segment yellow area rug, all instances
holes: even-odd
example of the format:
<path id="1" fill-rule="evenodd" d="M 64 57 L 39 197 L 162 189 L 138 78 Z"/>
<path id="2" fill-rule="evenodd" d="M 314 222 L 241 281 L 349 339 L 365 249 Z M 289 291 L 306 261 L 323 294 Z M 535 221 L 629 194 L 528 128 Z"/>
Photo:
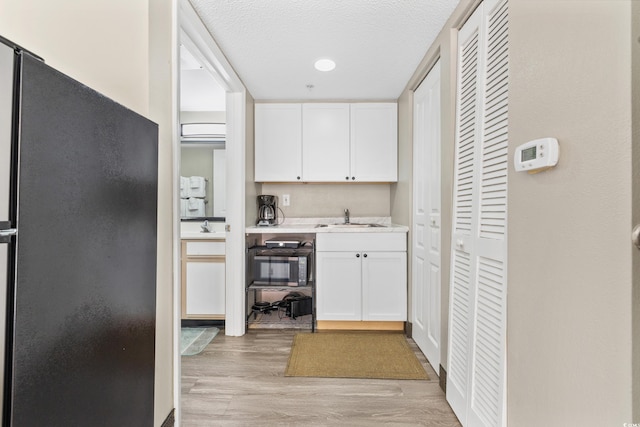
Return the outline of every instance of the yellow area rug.
<path id="1" fill-rule="evenodd" d="M 285 376 L 316 377 L 347 378 L 393 379 L 428 379 L 427 373 L 409 346 L 403 333 L 352 332 L 321 332 L 295 334 Z"/>

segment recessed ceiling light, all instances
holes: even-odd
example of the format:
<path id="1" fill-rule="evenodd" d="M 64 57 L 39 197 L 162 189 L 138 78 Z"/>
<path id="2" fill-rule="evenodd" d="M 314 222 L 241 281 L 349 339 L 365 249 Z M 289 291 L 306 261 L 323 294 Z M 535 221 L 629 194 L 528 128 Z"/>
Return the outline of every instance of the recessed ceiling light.
<path id="1" fill-rule="evenodd" d="M 336 68 L 336 64 L 333 60 L 329 59 L 320 59 L 316 61 L 314 65 L 317 70 L 322 71 L 331 71 Z"/>

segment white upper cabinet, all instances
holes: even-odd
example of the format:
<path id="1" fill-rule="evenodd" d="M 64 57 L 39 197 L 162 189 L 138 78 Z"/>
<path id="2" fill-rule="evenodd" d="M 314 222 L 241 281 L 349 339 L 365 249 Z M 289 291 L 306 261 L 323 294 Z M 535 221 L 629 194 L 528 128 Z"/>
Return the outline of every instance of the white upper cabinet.
<path id="1" fill-rule="evenodd" d="M 357 103 L 350 106 L 350 119 L 351 123 L 350 132 L 350 165 L 351 179 L 355 181 L 376 182 L 376 181 L 389 182 L 397 181 L 397 103 Z"/>
<path id="2" fill-rule="evenodd" d="M 302 104 L 255 104 L 255 181 L 262 182 L 296 182 L 302 180 Z"/>
<path id="3" fill-rule="evenodd" d="M 397 103 L 310 103 L 305 104 L 256 104 L 255 117 L 255 182 L 397 182 Z"/>
<path id="4" fill-rule="evenodd" d="M 326 104 L 303 104 L 303 157 L 302 168 L 304 181 L 327 182 L 344 181 L 349 177 L 349 143 L 350 115 L 349 104 L 340 103 Z"/>

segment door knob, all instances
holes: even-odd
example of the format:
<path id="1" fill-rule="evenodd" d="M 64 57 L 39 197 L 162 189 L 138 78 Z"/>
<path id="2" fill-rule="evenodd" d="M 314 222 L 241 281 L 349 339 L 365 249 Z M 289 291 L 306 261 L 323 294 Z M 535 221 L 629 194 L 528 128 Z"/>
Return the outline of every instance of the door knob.
<path id="1" fill-rule="evenodd" d="M 639 224 L 635 226 L 632 232 L 632 241 L 637 248 L 640 249 L 640 224 Z"/>

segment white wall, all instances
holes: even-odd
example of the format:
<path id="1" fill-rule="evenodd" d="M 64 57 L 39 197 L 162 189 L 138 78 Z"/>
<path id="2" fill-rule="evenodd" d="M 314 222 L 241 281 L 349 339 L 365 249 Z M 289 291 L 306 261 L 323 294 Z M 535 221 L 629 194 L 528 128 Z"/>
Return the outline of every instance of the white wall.
<path id="1" fill-rule="evenodd" d="M 515 172 L 509 167 L 508 220 L 508 392 L 507 413 L 509 425 L 521 427 L 574 425 L 595 426 L 617 426 L 640 421 L 632 417 L 631 247 L 631 0 L 594 0 L 590 1 L 510 0 L 510 51 L 509 150 L 531 139 L 549 136 L 559 138 L 560 158 L 557 168 L 535 175 Z"/>
<path id="2" fill-rule="evenodd" d="M 175 400 L 180 396 L 174 396 L 174 380 L 174 339 L 179 339 L 174 333 L 175 319 L 178 315 L 174 311 L 174 272 L 177 267 L 173 264 L 174 241 L 173 237 L 178 233 L 178 222 L 174 214 L 174 196 L 179 190 L 173 179 L 174 157 L 174 140 L 177 134 L 177 77 L 174 72 L 177 59 L 176 45 L 177 35 L 177 6 L 173 0 L 151 0 L 149 4 L 149 52 L 147 57 L 149 62 L 149 118 L 159 124 L 158 219 L 158 250 L 156 315 L 156 357 L 154 425 L 160 426 L 174 407 Z"/>
<path id="3" fill-rule="evenodd" d="M 172 320 L 173 316 L 172 281 L 173 272 L 172 257 L 172 168 L 173 160 L 172 147 L 173 121 L 171 112 L 174 104 L 172 90 L 172 48 L 175 35 L 172 22 L 176 17 L 172 0 L 55 0 L 0 0 L 0 34 L 45 59 L 46 63 L 159 124 L 160 138 L 159 144 L 158 251 L 156 362 L 155 415 L 154 424 L 159 427 L 173 408 L 173 386 Z"/>
<path id="4" fill-rule="evenodd" d="M 633 134 L 632 138 L 633 170 L 632 178 L 633 198 L 633 217 L 632 222 L 633 226 L 640 224 L 640 2 L 632 2 L 632 29 L 632 102 L 632 122 Z M 633 331 L 632 335 L 633 345 L 632 357 L 633 361 L 633 420 L 640 420 L 640 250 L 633 249 L 633 294 L 632 298 L 633 322 Z"/>
<path id="5" fill-rule="evenodd" d="M 226 123 L 226 111 L 180 111 L 180 123 Z"/>
<path id="6" fill-rule="evenodd" d="M 46 63 L 55 68 L 143 115 L 148 112 L 149 86 L 149 35 L 148 0 L 115 0 L 111 1 L 101 0 L 84 1 L 80 0 L 0 0 L 0 33 L 5 37 L 44 58 Z"/>
<path id="7" fill-rule="evenodd" d="M 257 217 L 257 205 L 255 202 L 257 195 L 260 194 L 261 186 L 254 181 L 255 158 L 254 153 L 255 142 L 254 133 L 254 112 L 255 102 L 251 95 L 247 91 L 246 98 L 246 141 L 245 162 L 246 166 L 245 189 L 245 222 L 247 226 L 253 225 Z"/>

